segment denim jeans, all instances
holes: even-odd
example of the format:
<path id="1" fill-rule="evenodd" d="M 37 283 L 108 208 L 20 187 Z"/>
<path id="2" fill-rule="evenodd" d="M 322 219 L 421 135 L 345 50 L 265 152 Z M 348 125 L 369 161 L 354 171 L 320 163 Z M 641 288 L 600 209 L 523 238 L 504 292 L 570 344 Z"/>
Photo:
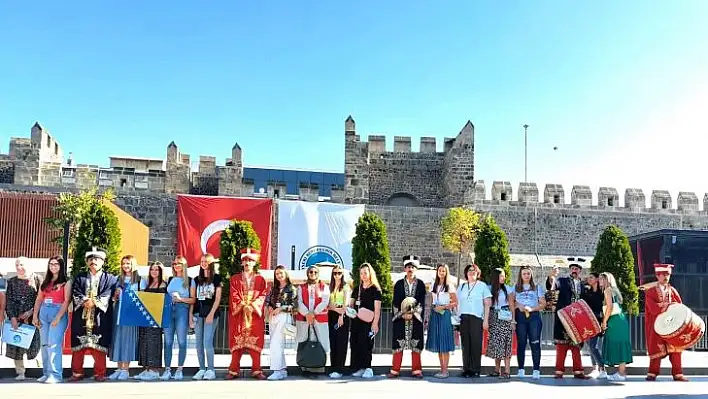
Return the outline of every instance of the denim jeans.
<path id="1" fill-rule="evenodd" d="M 209 371 L 210 370 L 214 370 L 214 338 L 218 323 L 218 317 L 214 317 L 212 325 L 205 322 L 206 318 L 194 315 L 195 325 L 196 347 L 199 366 L 200 370 L 205 370 L 205 353 Z"/>
<path id="2" fill-rule="evenodd" d="M 533 366 L 533 370 L 540 370 L 541 350 L 540 340 L 542 328 L 542 320 L 539 312 L 532 312 L 527 319 L 524 313 L 516 309 L 516 319 L 517 323 L 516 327 L 517 343 L 517 360 L 519 369 L 523 369 L 525 362 L 525 353 L 527 341 L 530 343 Z"/>
<path id="3" fill-rule="evenodd" d="M 175 303 L 171 309 L 171 323 L 170 327 L 164 329 L 164 360 L 165 368 L 171 367 L 171 363 L 173 352 L 174 338 L 176 333 L 178 344 L 178 366 L 183 367 L 186 359 L 187 337 L 187 332 L 189 325 L 189 305 L 184 303 Z"/>
<path id="4" fill-rule="evenodd" d="M 601 369 L 605 368 L 604 367 L 604 363 L 600 349 L 602 345 L 602 336 L 599 335 L 592 338 L 588 341 L 588 348 L 590 353 L 591 361 L 593 366 L 597 366 Z"/>
<path id="5" fill-rule="evenodd" d="M 42 304 L 40 308 L 39 317 L 41 325 L 40 331 L 41 353 L 41 357 L 43 365 L 43 375 L 49 378 L 53 378 L 57 380 L 62 380 L 63 375 L 62 356 L 64 337 L 68 324 L 68 315 L 65 313 L 55 328 L 50 325 L 58 313 L 62 305 L 58 304 Z"/>

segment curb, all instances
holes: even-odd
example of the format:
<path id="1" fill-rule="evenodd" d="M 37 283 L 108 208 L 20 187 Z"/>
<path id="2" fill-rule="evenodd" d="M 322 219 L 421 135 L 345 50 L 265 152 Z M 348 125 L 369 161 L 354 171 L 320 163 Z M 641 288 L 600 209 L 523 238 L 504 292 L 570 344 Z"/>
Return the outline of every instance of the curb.
<path id="1" fill-rule="evenodd" d="M 683 367 L 683 374 L 687 376 L 704 376 L 708 375 L 708 367 Z M 632 376 L 645 376 L 648 369 L 641 367 L 635 367 L 627 366 L 627 375 Z M 26 373 L 27 381 L 42 376 L 42 370 L 38 368 L 27 368 Z M 0 371 L 0 378 L 14 378 L 16 374 L 13 368 L 2 368 Z M 200 369 L 197 367 L 184 367 L 183 369 L 185 376 L 184 380 L 191 380 L 191 376 L 195 374 Z M 375 375 L 384 375 L 388 373 L 391 368 L 387 366 L 372 366 Z M 551 376 L 555 373 L 555 368 L 550 366 L 541 366 L 541 376 Z M 288 369 L 288 375 L 293 376 L 302 376 L 301 368 L 291 365 Z M 439 368 L 429 367 L 423 367 L 424 376 L 432 376 L 439 371 Z M 217 380 L 223 379 L 227 372 L 227 368 L 216 368 Z M 481 372 L 482 376 L 490 374 L 495 370 L 492 366 L 483 366 Z M 671 367 L 661 367 L 660 376 L 671 376 Z M 250 367 L 245 367 L 241 369 L 241 378 L 246 378 L 250 376 Z M 449 370 L 453 377 L 462 372 L 461 367 L 450 367 Z M 401 377 L 405 378 L 410 376 L 410 367 L 403 367 L 401 371 Z M 139 373 L 143 369 L 139 367 L 131 367 L 130 372 L 131 376 Z M 84 371 L 87 377 L 93 376 L 93 368 L 87 366 Z M 70 368 L 64 368 L 64 377 L 68 379 L 71 375 Z M 566 378 L 572 377 L 570 367 L 566 367 Z M 512 378 L 516 373 L 517 367 L 511 366 Z M 531 371 L 531 367 L 526 367 L 527 374 L 530 378 Z M 270 370 L 263 368 L 266 375 L 270 375 Z M 586 367 L 585 370 L 588 374 L 593 369 Z M 115 368 L 108 368 L 109 375 Z M 350 376 L 345 373 L 345 378 Z"/>

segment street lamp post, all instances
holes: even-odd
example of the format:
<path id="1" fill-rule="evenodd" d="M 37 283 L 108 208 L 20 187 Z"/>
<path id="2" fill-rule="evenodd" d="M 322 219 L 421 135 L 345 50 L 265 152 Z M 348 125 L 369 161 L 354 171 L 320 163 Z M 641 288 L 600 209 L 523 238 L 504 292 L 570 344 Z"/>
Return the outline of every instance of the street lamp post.
<path id="1" fill-rule="evenodd" d="M 529 126 L 530 125 L 525 124 L 523 125 L 524 131 L 525 146 L 524 165 L 524 182 L 527 183 L 527 130 Z"/>

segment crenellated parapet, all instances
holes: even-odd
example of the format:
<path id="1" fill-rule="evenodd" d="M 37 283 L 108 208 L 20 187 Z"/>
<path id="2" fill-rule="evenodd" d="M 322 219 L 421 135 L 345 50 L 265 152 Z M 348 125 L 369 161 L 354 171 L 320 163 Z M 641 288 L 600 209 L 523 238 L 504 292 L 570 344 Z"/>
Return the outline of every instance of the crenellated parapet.
<path id="1" fill-rule="evenodd" d="M 571 204 L 577 206 L 591 206 L 593 197 L 592 192 L 589 186 L 583 185 L 573 185 L 571 192 Z"/>
<path id="2" fill-rule="evenodd" d="M 565 204 L 565 193 L 562 184 L 546 184 L 544 191 L 544 203 L 548 204 L 561 205 Z"/>
<path id="3" fill-rule="evenodd" d="M 640 210 L 646 208 L 646 198 L 644 194 L 642 189 L 632 188 L 626 188 L 625 193 L 624 200 L 625 208 L 632 209 Z"/>
<path id="4" fill-rule="evenodd" d="M 518 201 L 522 203 L 535 203 L 539 202 L 539 191 L 536 183 L 520 182 L 518 190 Z"/>
<path id="5" fill-rule="evenodd" d="M 619 196 L 618 192 L 616 188 L 610 187 L 600 187 L 598 194 L 598 200 L 597 205 L 600 207 L 619 207 Z"/>
<path id="6" fill-rule="evenodd" d="M 500 201 L 504 202 L 511 201 L 513 192 L 512 187 L 510 182 L 506 181 L 494 181 L 492 187 L 491 193 L 492 201 Z"/>
<path id="7" fill-rule="evenodd" d="M 653 190 L 651 196 L 651 208 L 656 209 L 665 210 L 672 209 L 672 201 L 670 193 L 666 190 Z"/>
<path id="8" fill-rule="evenodd" d="M 699 211 L 699 203 L 698 198 L 696 194 L 692 192 L 679 192 L 677 200 L 677 209 L 681 211 Z"/>

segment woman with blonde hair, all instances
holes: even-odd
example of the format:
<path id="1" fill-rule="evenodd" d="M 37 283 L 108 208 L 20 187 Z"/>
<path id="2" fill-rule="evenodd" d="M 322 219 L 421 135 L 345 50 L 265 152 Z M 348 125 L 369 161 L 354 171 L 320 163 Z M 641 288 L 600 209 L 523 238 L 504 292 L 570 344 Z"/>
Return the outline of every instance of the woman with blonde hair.
<path id="1" fill-rule="evenodd" d="M 138 291 L 141 280 L 138 271 L 136 258 L 132 255 L 125 255 L 121 260 L 117 287 L 113 299 L 113 333 L 111 346 L 109 349 L 109 356 L 110 360 L 117 363 L 118 367 L 108 378 L 110 380 L 127 380 L 129 377 L 129 370 L 130 362 L 138 360 L 138 327 L 121 325 L 117 325 L 120 303 L 120 299 L 123 292 L 129 290 Z"/>
<path id="2" fill-rule="evenodd" d="M 614 276 L 610 273 L 605 272 L 600 274 L 599 283 L 604 292 L 604 300 L 602 326 L 604 332 L 604 336 L 602 348 L 602 354 L 605 366 L 618 366 L 618 372 L 612 375 L 608 375 L 607 379 L 613 381 L 626 381 L 626 364 L 631 364 L 633 360 L 629 326 L 628 321 L 621 306 L 623 301 L 622 295 L 617 286 Z"/>
<path id="3" fill-rule="evenodd" d="M 454 285 L 449 278 L 449 267 L 445 264 L 438 264 L 436 271 L 436 277 L 431 288 L 432 302 L 432 307 L 429 318 L 427 339 L 426 346 L 427 350 L 438 354 L 441 370 L 435 377 L 440 378 L 446 378 L 449 376 L 448 367 L 450 355 L 455 350 L 454 333 L 451 319 L 452 315 L 451 311 L 457 307 L 457 297 Z"/>
<path id="4" fill-rule="evenodd" d="M 359 270 L 360 282 L 354 289 L 350 301 L 350 307 L 356 311 L 357 315 L 352 321 L 350 339 L 351 361 L 351 370 L 357 370 L 353 373 L 353 377 L 373 378 L 373 371 L 371 367 L 374 339 L 380 328 L 379 323 L 380 319 L 382 292 L 375 271 L 369 263 L 365 263 L 360 266 Z"/>
<path id="5" fill-rule="evenodd" d="M 195 298 L 190 295 L 191 289 L 195 287 L 195 283 L 188 275 L 188 265 L 185 256 L 177 255 L 172 263 L 172 276 L 168 279 L 167 286 L 167 293 L 171 299 L 171 320 L 170 327 L 164 329 L 164 362 L 165 370 L 160 378 L 163 381 L 172 378 L 175 380 L 183 380 L 183 367 L 186 359 L 187 339 L 187 333 L 189 326 L 189 321 L 190 315 L 189 310 L 190 306 L 194 304 Z M 178 348 L 178 367 L 173 376 L 171 372 L 171 363 L 173 352 L 174 338 L 177 334 Z"/>

